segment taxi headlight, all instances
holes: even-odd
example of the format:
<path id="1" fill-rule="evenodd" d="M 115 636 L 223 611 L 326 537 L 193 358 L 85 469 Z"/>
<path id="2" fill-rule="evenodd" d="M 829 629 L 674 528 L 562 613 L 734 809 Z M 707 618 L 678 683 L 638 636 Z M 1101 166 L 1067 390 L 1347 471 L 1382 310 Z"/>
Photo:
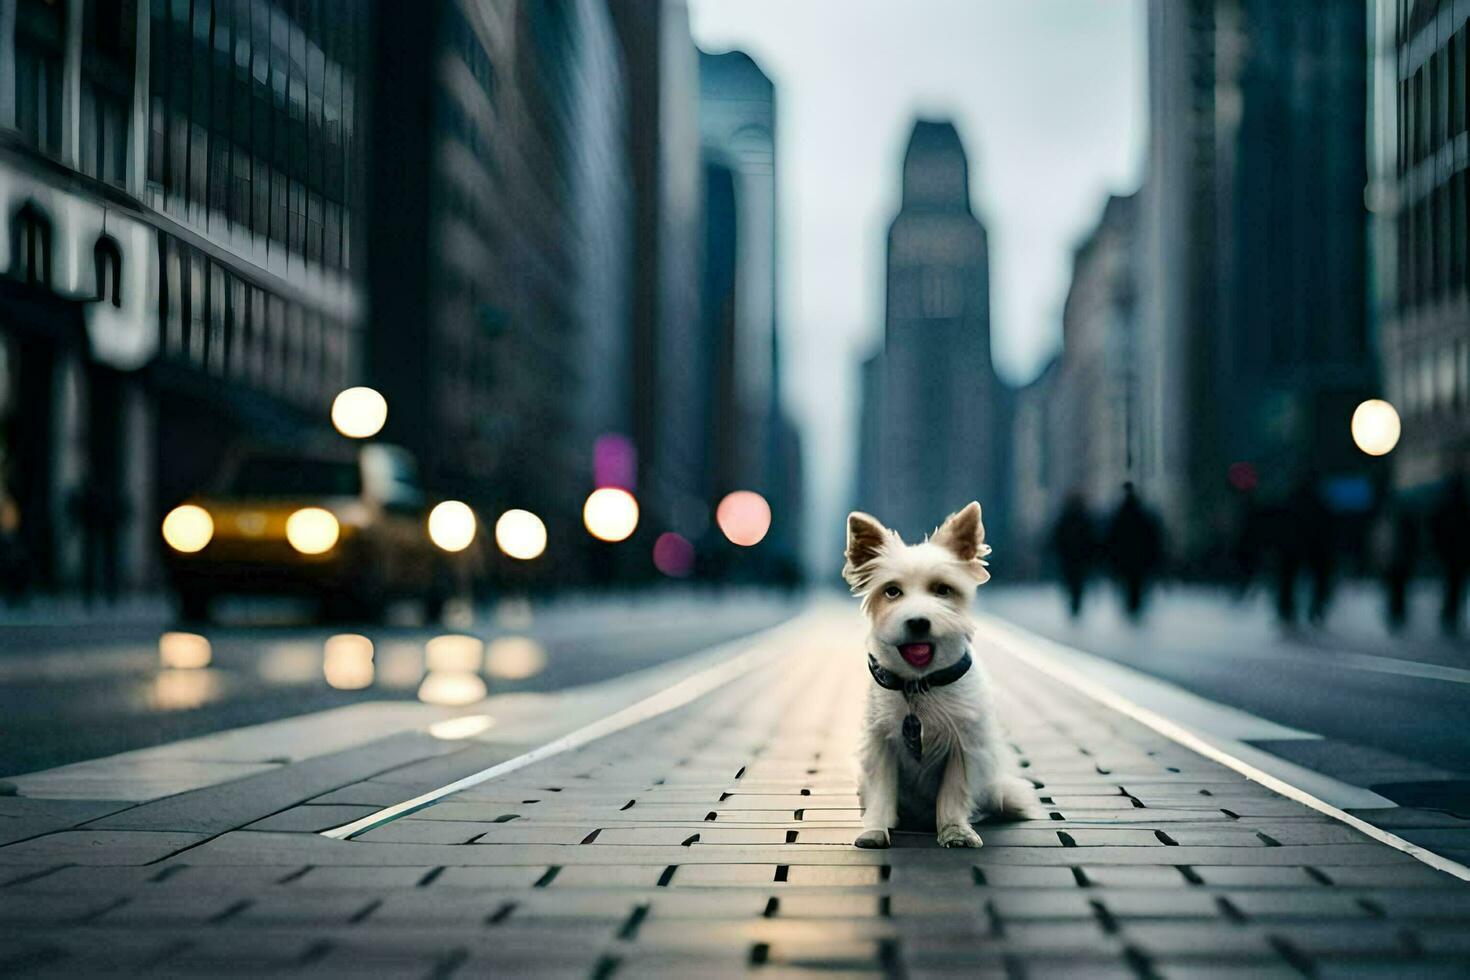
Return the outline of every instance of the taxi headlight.
<path id="1" fill-rule="evenodd" d="M 329 551 L 338 541 L 340 534 L 340 525 L 336 517 L 329 511 L 316 507 L 306 507 L 293 512 L 286 522 L 285 531 L 288 542 L 297 552 L 308 555 L 317 555 Z"/>
<path id="2" fill-rule="evenodd" d="M 430 540 L 441 549 L 450 553 L 462 551 L 472 543 L 476 534 L 477 524 L 474 513 L 470 507 L 461 501 L 449 500 L 440 503 L 433 508 L 428 517 L 427 527 Z"/>
<path id="3" fill-rule="evenodd" d="M 203 549 L 214 536 L 214 522 L 208 511 L 197 505 L 186 504 L 176 507 L 167 514 L 160 529 L 165 542 L 174 550 L 183 553 L 195 553 Z"/>

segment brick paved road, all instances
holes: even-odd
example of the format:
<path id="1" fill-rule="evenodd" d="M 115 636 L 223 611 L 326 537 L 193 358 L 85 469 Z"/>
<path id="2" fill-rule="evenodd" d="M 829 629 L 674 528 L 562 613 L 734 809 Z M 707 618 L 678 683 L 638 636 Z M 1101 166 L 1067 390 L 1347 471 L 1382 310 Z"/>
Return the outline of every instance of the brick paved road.
<path id="1" fill-rule="evenodd" d="M 219 830 L 262 809 L 213 788 L 91 820 L 102 807 L 52 803 L 52 818 L 79 825 L 0 846 L 0 973 L 75 975 L 123 970 L 170 974 L 295 972 L 362 975 L 717 976 L 757 970 L 769 974 L 1098 976 L 1463 975 L 1470 971 L 1470 886 L 1263 788 L 993 651 L 986 659 L 1003 688 L 1006 722 L 1026 773 L 1039 785 L 1048 818 L 980 829 L 987 845 L 979 851 L 940 850 L 928 835 L 897 835 L 895 849 L 875 852 L 849 846 L 859 822 L 851 753 L 866 676 L 854 616 L 819 613 L 787 633 L 790 656 L 682 708 L 477 787 L 345 842 L 314 834 L 489 765 L 474 747 L 409 762 L 315 795 L 241 829 Z M 48 801 L 0 800 L 2 814 Z M 320 773 L 293 784 L 321 788 Z"/>

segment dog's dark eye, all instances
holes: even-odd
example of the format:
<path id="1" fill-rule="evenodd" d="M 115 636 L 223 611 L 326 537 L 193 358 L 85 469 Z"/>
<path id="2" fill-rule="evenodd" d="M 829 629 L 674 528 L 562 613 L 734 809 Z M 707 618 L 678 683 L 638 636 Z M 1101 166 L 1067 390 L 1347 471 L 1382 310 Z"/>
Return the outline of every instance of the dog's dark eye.
<path id="1" fill-rule="evenodd" d="M 953 594 L 953 589 L 948 585 L 944 583 L 938 583 L 933 586 L 933 591 L 936 596 L 943 598 L 948 597 Z"/>
<path id="2" fill-rule="evenodd" d="M 903 594 L 901 589 L 896 585 L 890 584 L 884 588 L 883 595 L 890 599 L 897 599 Z"/>

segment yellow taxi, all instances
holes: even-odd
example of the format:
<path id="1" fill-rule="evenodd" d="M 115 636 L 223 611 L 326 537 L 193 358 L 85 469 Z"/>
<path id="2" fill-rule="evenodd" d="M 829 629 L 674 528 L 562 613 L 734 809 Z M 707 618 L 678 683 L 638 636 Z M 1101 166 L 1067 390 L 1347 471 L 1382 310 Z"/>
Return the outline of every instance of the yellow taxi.
<path id="1" fill-rule="evenodd" d="M 167 570 L 186 619 L 207 619 L 212 601 L 220 595 L 295 595 L 318 599 L 326 615 L 376 618 L 388 601 L 400 598 L 422 599 L 432 618 L 454 590 L 474 534 L 474 515 L 460 503 L 446 531 L 446 511 L 430 512 L 412 455 L 397 446 L 373 444 L 297 452 L 258 449 L 238 454 L 226 468 L 216 492 L 192 498 L 168 511 L 161 526 Z"/>

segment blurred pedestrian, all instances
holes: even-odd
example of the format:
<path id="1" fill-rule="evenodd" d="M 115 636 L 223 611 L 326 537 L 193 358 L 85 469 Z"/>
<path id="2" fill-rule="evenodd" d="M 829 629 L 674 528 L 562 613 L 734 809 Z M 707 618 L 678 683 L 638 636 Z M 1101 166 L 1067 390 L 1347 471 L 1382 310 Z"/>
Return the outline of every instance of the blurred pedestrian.
<path id="1" fill-rule="evenodd" d="M 1295 626 L 1297 616 L 1296 588 L 1299 575 L 1305 570 L 1310 584 L 1308 620 L 1318 626 L 1325 620 L 1334 584 L 1335 551 L 1336 543 L 1333 516 L 1322 496 L 1314 473 L 1308 473 L 1298 482 L 1278 520 L 1278 615 L 1285 626 Z"/>
<path id="2" fill-rule="evenodd" d="M 1092 518 L 1080 493 L 1072 492 L 1066 499 L 1051 534 L 1051 545 L 1068 599 L 1070 615 L 1075 619 L 1080 613 L 1096 550 L 1096 538 Z"/>
<path id="3" fill-rule="evenodd" d="M 90 606 L 99 594 L 110 604 L 116 602 L 119 596 L 119 545 L 120 531 L 125 515 L 125 508 L 119 494 L 93 480 L 88 480 L 73 493 L 72 508 L 82 531 L 83 557 L 81 583 L 84 601 Z"/>
<path id="4" fill-rule="evenodd" d="M 1411 513 L 1396 507 L 1388 523 L 1390 538 L 1387 544 L 1387 558 L 1384 568 L 1384 583 L 1386 598 L 1386 621 L 1391 632 L 1399 632 L 1407 621 L 1408 588 L 1418 560 L 1419 544 L 1418 525 Z"/>
<path id="5" fill-rule="evenodd" d="M 19 604 L 25 599 L 30 578 L 30 566 L 21 530 L 21 513 L 15 500 L 4 488 L 0 486 L 0 591 L 11 604 Z"/>
<path id="6" fill-rule="evenodd" d="M 1235 575 L 1234 584 L 1238 598 L 1242 598 L 1248 593 L 1260 570 L 1260 561 L 1270 542 L 1269 515 L 1251 496 L 1243 495 L 1235 537 L 1232 546 L 1232 565 Z"/>
<path id="7" fill-rule="evenodd" d="M 1441 626 L 1446 634 L 1456 634 L 1460 627 L 1467 567 L 1470 562 L 1470 513 L 1467 509 L 1464 474 L 1456 471 L 1446 483 L 1440 498 L 1430 515 L 1431 543 L 1438 559 L 1443 577 L 1443 595 L 1441 607 Z"/>
<path id="8" fill-rule="evenodd" d="M 1143 505 L 1131 481 L 1124 484 L 1124 496 L 1111 518 L 1104 541 L 1108 556 L 1124 593 L 1125 607 L 1130 618 L 1136 620 L 1142 612 L 1147 588 L 1162 562 L 1162 534 L 1158 519 Z"/>
<path id="9" fill-rule="evenodd" d="M 1267 521 L 1274 531 L 1270 536 L 1275 554 L 1276 592 L 1276 607 L 1278 619 L 1282 625 L 1290 628 L 1296 626 L 1297 614 L 1297 583 L 1300 573 L 1304 548 L 1300 540 L 1301 534 L 1293 518 L 1292 507 L 1288 504 L 1271 508 Z"/>

